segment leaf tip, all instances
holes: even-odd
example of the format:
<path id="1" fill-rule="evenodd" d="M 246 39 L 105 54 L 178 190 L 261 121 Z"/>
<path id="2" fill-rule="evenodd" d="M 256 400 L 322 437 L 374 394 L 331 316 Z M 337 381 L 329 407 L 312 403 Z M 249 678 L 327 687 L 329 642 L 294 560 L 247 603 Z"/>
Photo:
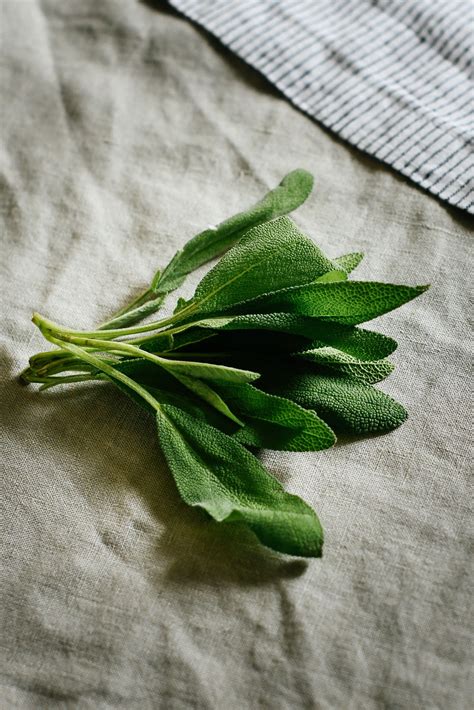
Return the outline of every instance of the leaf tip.
<path id="1" fill-rule="evenodd" d="M 314 177 L 310 172 L 302 168 L 297 168 L 286 175 L 280 184 L 282 185 L 289 186 L 290 185 L 305 194 L 304 200 L 306 199 L 312 191 L 314 184 Z"/>

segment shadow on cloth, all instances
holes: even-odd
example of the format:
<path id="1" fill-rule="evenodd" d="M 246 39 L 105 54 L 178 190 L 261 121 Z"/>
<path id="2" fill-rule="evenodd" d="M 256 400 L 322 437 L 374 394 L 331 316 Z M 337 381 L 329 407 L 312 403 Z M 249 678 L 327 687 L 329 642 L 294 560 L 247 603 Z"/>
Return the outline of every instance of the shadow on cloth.
<path id="1" fill-rule="evenodd" d="M 278 89 L 268 80 L 264 76 L 229 49 L 216 37 L 198 24 L 192 22 L 192 27 L 202 38 L 207 43 L 218 53 L 227 66 L 239 79 L 244 81 L 249 85 L 265 94 L 282 98 L 285 102 L 287 100 L 283 93 Z M 140 0 L 141 4 L 158 13 L 172 17 L 183 21 L 190 22 L 187 17 L 173 7 L 165 0 Z"/>

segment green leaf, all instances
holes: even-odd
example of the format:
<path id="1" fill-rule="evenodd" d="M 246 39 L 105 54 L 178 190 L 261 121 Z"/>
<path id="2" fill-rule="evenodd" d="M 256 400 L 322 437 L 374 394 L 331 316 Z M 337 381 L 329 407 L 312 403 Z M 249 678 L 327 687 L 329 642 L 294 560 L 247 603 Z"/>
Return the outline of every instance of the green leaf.
<path id="1" fill-rule="evenodd" d="M 195 304 L 195 313 L 204 314 L 224 310 L 242 301 L 272 291 L 311 282 L 328 271 L 335 270 L 332 262 L 323 255 L 310 239 L 303 234 L 289 218 L 281 218 L 249 230 L 239 243 L 234 246 L 202 280 L 197 287 L 193 300 Z"/>
<path id="2" fill-rule="evenodd" d="M 132 378 L 148 390 L 159 402 L 172 405 L 181 408 L 198 421 L 203 421 L 230 434 L 234 433 L 243 424 L 239 421 L 237 426 L 234 416 L 229 417 L 228 412 L 218 412 L 214 402 L 211 407 L 204 403 L 201 393 L 193 393 L 190 388 L 170 374 L 146 360 L 138 358 L 133 358 L 115 363 L 114 367 Z M 136 401 L 150 411 L 155 412 L 153 408 L 149 407 L 146 402 L 133 391 L 120 387 L 120 383 L 114 382 Z M 202 385 L 206 384 L 197 380 L 193 380 L 193 386 L 198 382 Z M 195 387 L 196 391 L 200 384 Z"/>
<path id="3" fill-rule="evenodd" d="M 232 382 L 236 383 L 249 382 L 257 379 L 260 375 L 259 373 L 227 366 L 212 363 L 167 359 L 163 359 L 161 366 L 173 375 L 190 377 L 219 382 Z"/>
<path id="4" fill-rule="evenodd" d="M 344 270 L 340 269 L 336 269 L 327 272 L 313 281 L 316 283 L 329 283 L 343 281 L 347 280 L 347 274 Z"/>
<path id="5" fill-rule="evenodd" d="M 292 400 L 304 407 L 315 410 L 336 432 L 363 435 L 389 431 L 399 426 L 407 417 L 407 412 L 400 404 L 384 393 L 374 387 L 356 381 L 349 378 L 317 374 L 307 370 L 301 369 L 295 372 L 288 372 L 288 376 L 284 378 L 275 377 L 272 373 L 262 379 L 261 386 L 267 391 Z"/>
<path id="6" fill-rule="evenodd" d="M 333 431 L 316 414 L 301 407 L 292 401 L 268 394 L 248 384 L 242 385 L 219 385 L 217 388 L 231 408 L 244 420 L 246 426 L 234 435 L 237 440 L 246 445 L 288 451 L 315 451 L 331 447 L 336 441 Z"/>
<path id="7" fill-rule="evenodd" d="M 145 339 L 140 339 L 139 343 L 140 348 L 148 352 L 158 352 L 165 353 L 178 350 L 185 347 L 213 338 L 215 334 L 206 330 L 190 328 L 174 334 L 167 331 L 163 331 L 153 336 L 149 336 Z"/>
<path id="8" fill-rule="evenodd" d="M 220 255 L 238 241 L 248 229 L 291 212 L 304 202 L 312 190 L 313 180 L 311 174 L 303 170 L 296 170 L 289 173 L 274 190 L 270 191 L 265 197 L 249 209 L 226 220 L 216 227 L 205 230 L 189 240 L 182 250 L 178 251 L 164 270 L 158 270 L 153 277 L 149 290 L 139 299 L 120 311 L 101 327 L 106 329 L 131 326 L 158 311 L 166 295 L 180 286 L 188 274 L 200 266 Z M 186 302 L 180 298 L 175 311 L 181 310 Z"/>
<path id="9" fill-rule="evenodd" d="M 199 334 L 199 329 L 212 329 L 218 331 L 253 331 L 257 330 L 279 332 L 304 337 L 311 341 L 312 348 L 330 346 L 343 351 L 355 358 L 370 361 L 386 357 L 395 351 L 397 344 L 395 340 L 380 333 L 352 326 L 348 326 L 307 316 L 281 312 L 279 313 L 253 314 L 203 319 L 192 324 L 191 333 Z"/>
<path id="10" fill-rule="evenodd" d="M 312 283 L 280 290 L 232 306 L 232 312 L 239 314 L 259 312 L 272 312 L 281 311 L 316 317 L 322 320 L 328 320 L 349 325 L 355 325 L 372 319 L 398 307 L 427 291 L 428 286 L 410 286 L 373 282 L 344 281 L 333 283 Z"/>
<path id="11" fill-rule="evenodd" d="M 217 392 L 206 383 L 199 379 L 182 375 L 178 375 L 177 377 L 182 384 L 193 392 L 219 412 L 240 426 L 244 426 L 244 423 L 232 412 L 227 404 Z"/>
<path id="12" fill-rule="evenodd" d="M 339 267 L 343 269 L 347 274 L 351 273 L 359 264 L 363 260 L 364 254 L 360 252 L 355 252 L 353 253 L 349 253 L 335 259 L 334 260 L 335 264 Z"/>
<path id="13" fill-rule="evenodd" d="M 333 323 L 329 321 L 319 321 L 303 317 L 303 322 L 310 320 L 315 321 L 319 324 L 313 331 L 312 348 L 329 346 L 343 352 L 357 360 L 370 361 L 379 360 L 393 353 L 397 347 L 397 342 L 392 338 L 381 333 L 353 326 Z M 319 325 L 319 332 L 316 330 Z"/>
<path id="14" fill-rule="evenodd" d="M 166 293 L 178 287 L 182 282 L 187 274 L 212 259 L 218 256 L 234 244 L 251 228 L 290 213 L 302 204 L 308 198 L 313 186 L 313 176 L 305 170 L 298 169 L 293 171 L 286 175 L 277 187 L 266 194 L 264 198 L 247 210 L 239 213 L 221 223 L 217 227 L 207 229 L 191 239 L 182 250 L 177 252 L 162 274 L 158 273 L 152 282 L 151 288 L 155 292 Z"/>
<path id="15" fill-rule="evenodd" d="M 386 359 L 371 361 L 357 359 L 346 353 L 331 347 L 321 347 L 313 349 L 306 350 L 296 355 L 297 357 L 322 366 L 335 370 L 337 373 L 349 376 L 356 380 L 370 384 L 378 382 L 384 379 L 393 372 L 394 368 L 393 363 Z"/>
<path id="16" fill-rule="evenodd" d="M 126 310 L 122 313 L 117 314 L 111 319 L 99 327 L 104 330 L 127 327 L 139 322 L 148 316 L 158 311 L 164 300 L 164 295 L 160 295 L 130 310 Z"/>
<path id="17" fill-rule="evenodd" d="M 188 303 L 188 301 L 183 297 L 179 297 L 177 300 L 173 313 L 176 313 L 184 308 Z"/>
<path id="18" fill-rule="evenodd" d="M 258 460 L 240 444 L 218 430 L 194 419 L 182 410 L 169 405 L 163 405 L 157 415 L 158 437 L 166 459 L 181 496 L 188 505 L 202 508 L 216 521 L 229 523 L 238 522 L 246 524 L 256 535 L 263 544 L 279 552 L 306 557 L 318 557 L 322 555 L 323 532 L 317 516 L 312 509 L 297 496 L 286 493 L 280 484 L 269 474 Z"/>
<path id="19" fill-rule="evenodd" d="M 238 424 L 244 425 L 231 411 L 227 405 L 215 390 L 203 380 L 208 380 L 215 382 L 247 383 L 256 379 L 261 375 L 257 373 L 226 366 L 199 362 L 164 360 L 160 367 L 150 363 L 157 370 L 163 370 L 169 373 L 183 385 L 222 414 Z M 155 382 L 160 382 L 160 376 L 156 375 Z M 140 362 L 142 358 L 137 358 Z"/>
<path id="20" fill-rule="evenodd" d="M 136 344 L 142 349 L 148 352 L 156 352 L 164 353 L 171 351 L 175 348 L 175 339 L 173 334 L 166 331 L 162 331 L 148 337 L 142 343 L 142 339 L 138 339 Z M 133 340 L 131 340 L 131 344 L 135 344 Z"/>

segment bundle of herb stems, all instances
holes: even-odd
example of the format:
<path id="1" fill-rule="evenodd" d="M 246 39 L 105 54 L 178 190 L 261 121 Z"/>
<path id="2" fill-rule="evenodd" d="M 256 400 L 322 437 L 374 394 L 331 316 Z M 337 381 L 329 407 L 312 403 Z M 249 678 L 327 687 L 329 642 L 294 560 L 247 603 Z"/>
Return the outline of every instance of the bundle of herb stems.
<path id="1" fill-rule="evenodd" d="M 67 329 L 35 312 L 32 320 L 55 349 L 33 355 L 21 376 L 25 383 L 39 383 L 42 390 L 61 385 L 104 380 L 117 386 L 156 417 L 158 438 L 181 497 L 187 504 L 203 509 L 211 518 L 224 524 L 245 525 L 263 544 L 279 552 L 313 558 L 322 555 L 323 531 L 315 511 L 297 496 L 288 494 L 254 454 L 260 448 L 293 451 L 315 451 L 333 446 L 338 432 L 362 435 L 388 431 L 400 425 L 408 415 L 403 407 L 374 386 L 394 369 L 388 357 L 398 344 L 386 335 L 357 327 L 364 322 L 400 306 L 425 291 L 428 286 L 408 286 L 348 279 L 363 256 L 356 252 L 331 260 L 286 216 L 304 202 L 312 190 L 313 177 L 304 170 L 295 170 L 253 207 L 193 237 L 162 271 L 157 272 L 145 292 L 93 331 Z M 143 320 L 159 311 L 165 297 L 180 286 L 191 271 L 222 254 L 220 261 L 202 278 L 189 302 L 179 298 L 173 315 L 143 324 Z"/>

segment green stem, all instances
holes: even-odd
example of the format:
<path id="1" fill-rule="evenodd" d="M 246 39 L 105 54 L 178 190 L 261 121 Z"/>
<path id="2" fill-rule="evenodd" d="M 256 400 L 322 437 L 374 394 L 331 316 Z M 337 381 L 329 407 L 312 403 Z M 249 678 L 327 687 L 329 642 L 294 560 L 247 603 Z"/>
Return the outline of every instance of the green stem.
<path id="1" fill-rule="evenodd" d="M 61 351 L 65 354 L 58 358 L 54 358 L 39 367 L 33 364 L 31 368 L 38 376 L 46 376 L 50 374 L 54 374 L 56 370 L 59 371 L 63 371 L 69 367 L 73 369 L 78 360 L 65 351 Z"/>
<path id="2" fill-rule="evenodd" d="M 110 328 L 114 326 L 121 327 L 129 324 L 131 319 L 141 318 L 156 311 L 164 297 L 156 298 L 150 303 L 145 303 L 155 294 L 149 289 L 147 289 L 126 306 L 115 313 L 111 319 L 98 326 L 98 330 L 102 331 Z M 62 358 L 66 354 L 64 350 L 59 349 L 54 351 L 40 352 L 30 358 L 30 366 L 34 369 L 48 367 L 52 361 L 58 358 Z"/>
<path id="3" fill-rule="evenodd" d="M 50 321 L 42 318 L 39 314 L 35 314 L 34 321 L 47 340 L 75 354 L 85 361 L 95 366 L 100 370 L 122 381 L 127 380 L 126 384 L 130 387 L 132 380 L 91 353 L 79 347 L 79 345 L 92 347 L 103 352 L 111 352 L 124 353 L 130 356 L 148 360 L 161 367 L 192 391 L 196 393 L 197 381 L 182 372 L 182 361 L 164 358 L 141 349 L 128 343 L 120 343 L 72 335 L 58 328 L 53 329 Z M 204 396 L 204 390 L 208 393 L 209 387 L 203 382 L 198 393 L 202 398 L 209 402 L 209 396 Z M 187 360 L 186 364 L 190 367 L 202 365 L 202 363 Z M 225 370 L 225 366 L 219 365 L 213 367 Z M 135 383 L 133 390 L 140 386 Z M 140 391 L 141 397 L 145 396 Z M 216 406 L 215 402 L 210 404 Z"/>
<path id="4" fill-rule="evenodd" d="M 120 354 L 124 353 L 132 357 L 136 357 L 148 360 L 168 371 L 176 377 L 171 366 L 175 361 L 158 356 L 127 343 L 115 342 L 112 343 L 107 340 L 103 340 L 71 334 L 42 316 L 35 314 L 33 318 L 34 323 L 38 326 L 46 339 L 55 344 L 61 345 L 66 350 L 72 351 L 68 344 L 91 347 L 100 352 L 112 352 Z M 89 362 L 82 354 L 81 359 Z M 81 352 L 87 353 L 82 346 Z"/>
<path id="5" fill-rule="evenodd" d="M 160 335 L 166 335 L 171 336 L 184 331 L 196 325 L 200 321 L 194 321 L 196 322 L 187 323 L 183 325 L 177 326 L 173 328 L 170 328 L 160 332 Z M 134 338 L 131 342 L 138 344 L 146 343 L 156 338 L 156 333 L 138 338 Z"/>
<path id="6" fill-rule="evenodd" d="M 127 376 L 91 353 L 86 351 L 82 348 L 70 342 L 65 343 L 48 333 L 48 339 L 55 344 L 60 345 L 65 349 L 96 368 L 111 378 L 119 381 L 137 393 L 157 411 L 160 409 L 160 404 L 149 392 L 132 379 Z"/>
<path id="7" fill-rule="evenodd" d="M 56 350 L 41 352 L 30 357 L 29 362 L 30 368 L 39 374 L 45 374 L 50 368 L 59 363 L 63 364 L 66 362 L 74 362 L 75 358 L 70 355 L 69 353 L 62 349 L 56 349 Z"/>
<path id="8" fill-rule="evenodd" d="M 145 317 L 154 313 L 159 309 L 164 299 L 164 295 L 160 295 L 139 305 L 139 306 L 120 315 L 116 315 L 112 318 L 99 326 L 99 330 L 107 330 L 127 327 L 135 323 L 144 319 Z"/>
<path id="9" fill-rule="evenodd" d="M 104 339 L 112 339 L 118 337 L 156 330 L 160 329 L 168 325 L 175 323 L 178 318 L 181 319 L 186 313 L 190 313 L 197 307 L 193 304 L 191 304 L 179 312 L 170 317 L 141 326 L 106 330 L 82 331 L 63 328 L 58 324 L 44 317 L 37 313 L 33 314 L 32 321 L 40 327 L 63 334 L 91 338 L 98 337 Z"/>
<path id="10" fill-rule="evenodd" d="M 174 360 L 178 358 L 183 359 L 194 358 L 192 359 L 200 358 L 201 360 L 205 360 L 217 358 L 223 358 L 230 357 L 232 353 L 220 352 L 191 352 L 187 351 L 183 353 L 172 351 L 174 352 L 168 353 L 159 353 L 160 356 L 166 359 L 166 358 Z"/>
<path id="11" fill-rule="evenodd" d="M 134 299 L 121 309 L 114 313 L 110 320 L 114 320 L 123 315 L 130 312 L 150 299 L 152 295 L 152 291 L 148 288 L 140 294 Z M 104 323 L 99 326 L 100 329 L 104 329 L 107 327 L 107 323 Z"/>
<path id="12" fill-rule="evenodd" d="M 43 385 L 41 389 L 44 389 L 62 384 L 67 384 L 72 383 L 83 382 L 93 380 L 97 380 L 98 378 L 96 375 L 89 374 L 85 375 L 81 375 L 58 377 L 34 377 L 29 381 L 36 383 L 38 383 Z"/>
<path id="13" fill-rule="evenodd" d="M 63 356 L 51 358 L 49 361 L 40 360 L 40 366 L 35 362 L 30 360 L 30 368 L 27 368 L 24 372 L 30 370 L 35 375 L 44 377 L 66 371 L 83 370 L 85 366 L 82 360 L 70 355 L 65 349 L 56 351 L 57 353 L 61 352 Z M 97 348 L 84 348 L 88 351 L 92 352 L 97 351 Z M 108 353 L 113 354 L 113 350 L 109 350 Z"/>

